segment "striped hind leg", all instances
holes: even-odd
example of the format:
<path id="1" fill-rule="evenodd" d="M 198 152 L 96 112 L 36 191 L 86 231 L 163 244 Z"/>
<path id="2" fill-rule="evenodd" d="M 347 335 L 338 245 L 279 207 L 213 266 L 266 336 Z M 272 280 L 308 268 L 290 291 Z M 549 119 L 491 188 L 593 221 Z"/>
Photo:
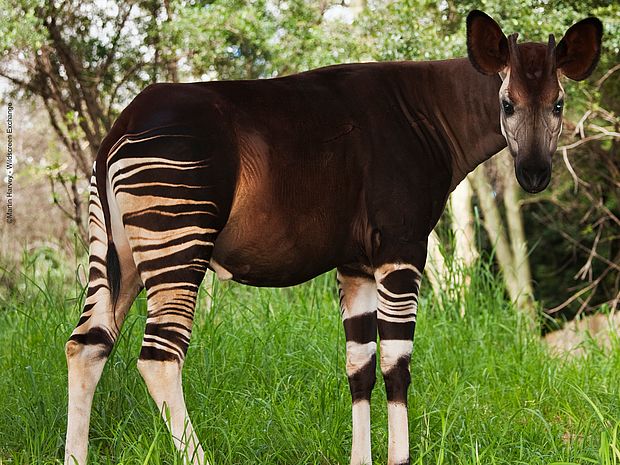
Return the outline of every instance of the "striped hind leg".
<path id="1" fill-rule="evenodd" d="M 193 272 L 187 274 L 183 273 L 177 278 L 163 280 L 149 288 L 148 305 L 148 315 L 144 339 L 138 363 L 138 368 L 157 407 L 167 424 L 176 447 L 182 455 L 185 463 L 204 464 L 204 452 L 194 431 L 185 403 L 182 384 L 182 370 L 190 337 L 198 288 L 202 278 L 198 278 L 198 274 L 204 275 L 206 269 L 200 266 Z M 192 267 L 191 262 L 178 267 Z M 157 274 L 152 279 L 158 279 Z"/>
<path id="2" fill-rule="evenodd" d="M 107 359 L 119 332 L 126 314 L 141 286 L 128 244 L 123 234 L 117 216 L 113 215 L 112 224 L 119 267 L 121 278 L 119 293 L 116 304 L 113 308 L 108 280 L 109 265 L 107 261 L 108 253 L 108 243 L 102 207 L 93 175 L 90 191 L 89 214 L 89 280 L 87 293 L 82 315 L 66 346 L 66 354 L 68 369 L 68 420 L 65 453 L 65 464 L 77 464 L 82 465 L 86 463 L 89 425 L 93 395 Z"/>
<path id="3" fill-rule="evenodd" d="M 365 273 L 355 267 L 339 267 L 337 277 L 339 286 L 340 302 L 346 341 L 346 368 L 352 400 L 352 443 L 350 465 L 368 465 L 372 464 L 370 426 L 370 398 L 376 379 L 376 347 L 377 330 L 376 311 L 376 285 L 372 276 Z"/>
<path id="4" fill-rule="evenodd" d="M 138 368 L 173 437 L 174 444 L 181 454 L 185 463 L 204 464 L 204 453 L 195 433 L 186 408 L 182 384 L 182 370 L 190 338 L 198 289 L 208 267 L 218 227 L 218 189 L 208 183 L 217 173 L 200 145 L 194 139 L 171 135 L 157 135 L 128 142 L 121 155 L 111 157 L 110 173 L 115 195 L 123 217 L 125 229 L 141 279 L 146 288 L 148 313 L 144 338 L 138 362 Z M 149 153 L 149 159 L 144 158 L 140 153 Z M 234 189 L 232 181 L 229 188 Z"/>
<path id="5" fill-rule="evenodd" d="M 205 236 L 202 240 L 183 240 L 184 235 L 180 234 L 167 243 L 178 244 L 166 246 L 164 241 L 160 247 L 137 246 L 138 266 L 146 286 L 148 313 L 143 343 L 138 363 L 138 368 L 152 397 L 165 420 L 172 435 L 175 446 L 181 453 L 185 463 L 204 464 L 204 453 L 192 426 L 185 404 L 182 385 L 182 370 L 190 338 L 198 289 L 206 271 L 212 245 L 211 232 L 197 228 L 191 233 Z"/>

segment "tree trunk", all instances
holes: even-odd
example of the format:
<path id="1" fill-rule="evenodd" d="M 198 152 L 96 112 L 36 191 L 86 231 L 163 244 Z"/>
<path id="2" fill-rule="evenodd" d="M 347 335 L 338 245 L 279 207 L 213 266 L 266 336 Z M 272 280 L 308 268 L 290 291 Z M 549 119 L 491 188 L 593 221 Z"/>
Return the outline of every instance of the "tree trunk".
<path id="1" fill-rule="evenodd" d="M 504 188 L 503 197 L 510 240 L 513 257 L 513 263 L 515 275 L 520 291 L 519 297 L 522 305 L 532 307 L 533 312 L 533 294 L 532 283 L 527 242 L 525 236 L 523 221 L 519 201 L 519 187 L 513 172 L 512 163 L 512 159 L 507 150 L 504 150 L 498 161 L 502 166 L 501 173 L 503 173 L 503 182 Z"/>
<path id="2" fill-rule="evenodd" d="M 201 285 L 203 289 L 201 304 L 203 308 L 206 312 L 210 312 L 212 308 L 213 302 L 214 285 L 216 277 L 215 273 L 208 269 Z"/>
<path id="3" fill-rule="evenodd" d="M 448 279 L 448 273 L 446 268 L 445 261 L 440 249 L 440 241 L 434 229 L 429 236 L 427 248 L 427 259 L 425 268 L 425 272 L 433 290 L 435 296 L 441 304 L 442 297 L 445 289 L 445 284 Z"/>
<path id="4" fill-rule="evenodd" d="M 450 200 L 450 210 L 451 226 L 455 239 L 454 261 L 456 266 L 454 277 L 456 281 L 455 286 L 458 290 L 461 302 L 460 309 L 460 314 L 463 318 L 465 314 L 464 298 L 463 300 L 465 288 L 469 286 L 471 280 L 467 270 L 475 261 L 478 257 L 476 242 L 472 204 L 473 191 L 469 179 L 465 178 L 456 188 L 451 195 Z"/>
<path id="5" fill-rule="evenodd" d="M 179 83 L 178 62 L 177 53 L 174 48 L 168 48 L 168 55 L 166 61 L 166 66 L 168 78 L 171 82 Z M 164 6 L 166 14 L 165 22 L 169 24 L 173 21 L 173 10 L 169 0 L 164 0 Z"/>
<path id="6" fill-rule="evenodd" d="M 472 174 L 472 181 L 478 197 L 483 214 L 483 224 L 495 249 L 495 253 L 498 263 L 505 277 L 508 290 L 511 298 L 518 296 L 518 288 L 514 272 L 512 254 L 501 217 L 499 209 L 495 201 L 495 195 L 489 182 L 484 165 L 480 165 Z"/>
<path id="7" fill-rule="evenodd" d="M 531 286 L 529 280 L 524 289 L 524 284 L 517 276 L 516 258 L 512 251 L 516 248 L 522 248 L 525 240 L 520 244 L 512 245 L 503 223 L 500 211 L 495 198 L 495 194 L 488 180 L 485 167 L 481 164 L 473 173 L 471 178 L 483 212 L 483 225 L 495 247 L 495 257 L 503 275 L 507 290 L 510 297 L 520 311 L 530 319 L 532 326 L 535 322 L 536 311 L 532 301 Z M 509 215 L 511 224 L 519 224 L 512 211 Z M 515 203 L 511 202 L 510 208 L 514 210 Z M 518 203 L 516 209 L 518 212 Z"/>
<path id="8" fill-rule="evenodd" d="M 478 257 L 478 253 L 476 243 L 472 202 L 473 192 L 471 184 L 468 178 L 465 178 L 455 189 L 450 198 L 450 202 L 451 206 L 450 213 L 452 223 L 451 225 L 455 238 L 455 256 L 462 261 L 465 266 L 470 266 Z"/>

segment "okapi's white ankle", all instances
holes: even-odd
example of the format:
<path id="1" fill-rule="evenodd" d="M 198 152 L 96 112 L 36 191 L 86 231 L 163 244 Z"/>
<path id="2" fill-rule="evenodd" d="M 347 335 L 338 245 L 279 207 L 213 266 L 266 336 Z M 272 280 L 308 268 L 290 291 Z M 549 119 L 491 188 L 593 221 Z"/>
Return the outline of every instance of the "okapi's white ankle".
<path id="1" fill-rule="evenodd" d="M 65 347 L 68 369 L 68 409 L 67 432 L 65 448 L 65 465 L 86 465 L 89 427 L 93 396 L 108 356 L 102 356 L 102 347 L 98 345 L 84 345 L 70 339 Z"/>
<path id="2" fill-rule="evenodd" d="M 358 400 L 352 404 L 352 440 L 351 465 L 372 465 L 371 450 L 370 417 L 370 403 L 366 400 Z"/>
<path id="3" fill-rule="evenodd" d="M 399 465 L 404 463 L 408 463 L 409 457 L 409 445 L 408 424 L 407 407 L 405 404 L 397 402 L 388 402 L 388 465 Z"/>

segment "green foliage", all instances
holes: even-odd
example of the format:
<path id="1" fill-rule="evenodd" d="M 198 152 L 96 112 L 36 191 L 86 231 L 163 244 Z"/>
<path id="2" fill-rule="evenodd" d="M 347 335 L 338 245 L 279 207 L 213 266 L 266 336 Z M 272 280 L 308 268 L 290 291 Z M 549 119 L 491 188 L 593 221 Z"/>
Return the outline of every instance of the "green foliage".
<path id="1" fill-rule="evenodd" d="M 367 10 L 360 20 L 363 33 L 369 41 L 366 47 L 373 59 L 380 61 L 389 60 L 421 60 L 444 59 L 466 56 L 465 18 L 472 9 L 480 9 L 492 16 L 501 26 L 505 34 L 519 32 L 519 40 L 546 42 L 549 34 L 554 33 L 558 42 L 569 27 L 577 21 L 591 15 L 597 16 L 603 21 L 605 31 L 600 65 L 595 73 L 595 77 L 600 76 L 618 62 L 620 47 L 620 8 L 617 3 L 606 1 L 574 2 L 534 0 L 518 2 L 481 1 L 445 2 L 430 2 L 422 0 L 406 0 L 397 2 L 383 1 L 371 1 Z M 579 118 L 592 103 L 589 97 L 594 91 L 591 80 L 580 83 L 566 83 L 568 116 Z"/>
<path id="2" fill-rule="evenodd" d="M 465 44 L 465 24 L 464 19 L 471 10 L 480 8 L 495 19 L 503 29 L 505 34 L 519 32 L 521 41 L 546 41 L 549 33 L 554 33 L 558 42 L 566 29 L 575 22 L 589 15 L 595 15 L 603 20 L 606 31 L 603 56 L 610 59 L 619 52 L 620 36 L 618 32 L 620 25 L 620 7 L 610 1 L 573 2 L 557 1 L 529 0 L 519 2 L 477 1 L 459 1 L 431 2 L 423 0 L 406 0 L 398 2 L 378 1 L 371 1 L 366 15 L 367 21 L 366 26 L 375 40 L 372 49 L 376 59 L 440 59 L 466 55 Z"/>
<path id="3" fill-rule="evenodd" d="M 36 1 L 22 0 L 0 0 L 0 53 L 4 57 L 22 52 L 34 52 L 45 43 L 46 39 L 45 33 L 34 11 L 45 3 L 43 0 Z"/>
<path id="4" fill-rule="evenodd" d="M 419 315 L 412 369 L 412 387 L 410 393 L 410 429 L 412 464 L 618 464 L 620 372 L 620 350 L 605 352 L 588 342 L 586 359 L 552 358 L 504 299 L 503 286 L 485 264 L 470 271 L 471 283 L 464 295 L 466 318 L 458 317 L 458 304 L 449 302 L 442 306 L 424 294 Z M 333 275 L 328 275 L 292 289 L 255 289 L 227 283 L 216 286 L 212 309 L 199 308 L 184 373 L 185 393 L 194 424 L 214 464 L 347 464 L 350 444 L 350 398 L 344 368 L 344 338 L 337 308 L 337 294 Z M 66 416 L 66 369 L 63 346 L 78 319 L 84 289 L 39 268 L 46 253 L 31 258 L 15 294 L 0 299 L 0 399 L 0 462 L 52 464 L 62 458 Z M 135 366 L 145 322 L 145 300 L 141 296 L 130 313 L 95 396 L 92 418 L 90 464 L 130 463 L 181 463 Z M 373 453 L 378 463 L 386 461 L 387 437 L 383 383 L 379 381 L 373 397 L 372 416 Z"/>
<path id="5" fill-rule="evenodd" d="M 0 48 L 7 64 L 19 56 L 30 57 L 44 48 L 56 46 L 44 24 L 53 18 L 86 79 L 97 82 L 102 101 L 117 111 L 148 83 L 168 77 L 165 71 L 166 64 L 178 60 L 183 79 L 230 79 L 268 77 L 285 74 L 329 64 L 369 59 L 381 60 L 434 59 L 466 56 L 464 18 L 472 8 L 483 9 L 497 19 L 507 33 L 519 31 L 523 40 L 545 40 L 551 31 L 559 38 L 572 23 L 590 14 L 596 14 L 603 20 L 606 30 L 601 70 L 605 70 L 616 63 L 620 46 L 620 8 L 612 1 L 569 2 L 534 0 L 522 2 L 477 1 L 453 2 L 431 2 L 424 0 L 385 1 L 371 0 L 363 11 L 352 23 L 328 17 L 329 11 L 342 5 L 340 1 L 310 2 L 302 0 L 223 0 L 201 1 L 171 0 L 164 11 L 163 3 L 154 0 L 137 3 L 82 1 L 63 2 L 61 7 L 48 1 L 1 0 Z"/>
<path id="6" fill-rule="evenodd" d="M 266 77 L 287 74 L 328 64 L 355 60 L 359 55 L 352 33 L 353 28 L 341 22 L 326 22 L 321 12 L 337 2 L 312 3 L 299 0 L 276 2 L 261 0 L 251 2 L 244 0 L 217 0 L 206 4 L 179 2 L 175 5 L 175 20 L 165 26 L 165 33 L 187 55 L 192 74 L 206 78 L 232 79 Z"/>

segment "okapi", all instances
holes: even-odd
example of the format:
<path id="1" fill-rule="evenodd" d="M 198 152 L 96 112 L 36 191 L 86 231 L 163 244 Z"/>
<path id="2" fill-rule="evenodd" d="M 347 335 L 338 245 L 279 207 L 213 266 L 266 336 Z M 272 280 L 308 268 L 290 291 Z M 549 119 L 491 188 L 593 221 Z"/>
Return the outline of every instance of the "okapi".
<path id="1" fill-rule="evenodd" d="M 388 396 L 388 465 L 409 464 L 407 400 L 419 285 L 427 254 L 427 237 L 439 219 L 449 194 L 472 169 L 508 145 L 519 184 L 531 194 L 542 190 L 549 184 L 552 159 L 561 129 L 564 93 L 559 76 L 581 81 L 591 74 L 601 53 L 602 23 L 591 17 L 574 24 L 556 46 L 552 34 L 547 43 L 517 43 L 517 33 L 507 38 L 493 19 L 477 10 L 467 16 L 467 58 L 442 61 L 369 63 L 332 66 L 280 78 L 261 80 L 151 85 L 139 94 L 121 114 L 99 150 L 90 189 L 89 229 L 90 239 L 89 284 L 83 313 L 66 346 L 69 398 L 65 464 L 86 464 L 90 412 L 95 388 L 131 303 L 142 288 L 146 288 L 148 315 L 138 368 L 186 463 L 204 464 L 204 453 L 190 422 L 183 396 L 181 373 L 191 331 L 197 291 L 207 269 L 213 269 L 219 277 L 254 286 L 293 286 L 336 268 L 346 340 L 346 367 L 352 399 L 352 465 L 371 464 L 370 399 L 375 380 L 377 334 L 380 342 L 380 366 Z"/>

